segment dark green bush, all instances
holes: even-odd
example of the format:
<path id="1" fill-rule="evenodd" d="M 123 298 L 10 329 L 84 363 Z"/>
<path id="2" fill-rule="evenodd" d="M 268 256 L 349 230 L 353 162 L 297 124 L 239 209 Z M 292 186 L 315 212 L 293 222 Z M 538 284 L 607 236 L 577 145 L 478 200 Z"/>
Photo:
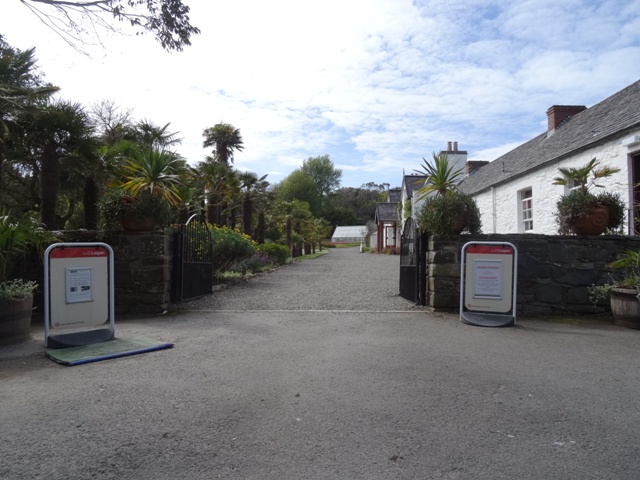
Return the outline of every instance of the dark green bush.
<path id="1" fill-rule="evenodd" d="M 98 205 L 101 219 L 100 222 L 100 229 L 106 232 L 113 232 L 122 230 L 122 221 L 126 218 L 135 221 L 145 221 L 151 219 L 155 226 L 162 227 L 170 224 L 174 217 L 175 212 L 172 206 L 165 200 L 159 196 L 155 196 L 147 191 L 142 191 L 135 197 L 121 188 L 109 188 L 99 201 Z"/>
<path id="2" fill-rule="evenodd" d="M 266 255 L 268 261 L 275 265 L 284 265 L 290 256 L 290 251 L 288 247 L 284 245 L 271 243 L 264 243 L 266 244 L 259 245 L 257 249 L 259 254 Z"/>
<path id="3" fill-rule="evenodd" d="M 210 226 L 213 242 L 213 267 L 215 272 L 218 272 L 230 270 L 234 265 L 244 260 L 250 259 L 256 251 L 254 243 L 250 237 L 236 230 L 226 227 Z"/>
<path id="4" fill-rule="evenodd" d="M 452 192 L 444 195 L 437 195 L 427 198 L 417 216 L 418 224 L 421 232 L 428 232 L 432 235 L 448 235 L 456 232 L 452 231 L 459 220 L 463 220 L 464 226 L 461 233 L 477 234 L 481 233 L 481 219 L 479 210 L 475 201 L 470 195 L 464 194 L 457 192 Z"/>
<path id="5" fill-rule="evenodd" d="M 244 275 L 248 273 L 256 273 L 267 270 L 273 265 L 269 260 L 266 255 L 257 253 L 251 257 L 247 259 L 242 260 L 233 265 L 230 270 L 234 272 L 238 272 Z"/>
<path id="6" fill-rule="evenodd" d="M 562 196 L 557 205 L 557 210 L 555 214 L 559 233 L 564 234 L 572 233 L 571 225 L 575 222 L 577 218 L 589 215 L 592 208 L 601 205 L 606 205 L 609 209 L 610 218 L 609 219 L 608 230 L 614 232 L 620 230 L 624 222 L 625 212 L 625 204 L 618 193 L 604 192 L 596 194 L 583 190 L 578 190 L 573 191 L 567 195 Z"/>

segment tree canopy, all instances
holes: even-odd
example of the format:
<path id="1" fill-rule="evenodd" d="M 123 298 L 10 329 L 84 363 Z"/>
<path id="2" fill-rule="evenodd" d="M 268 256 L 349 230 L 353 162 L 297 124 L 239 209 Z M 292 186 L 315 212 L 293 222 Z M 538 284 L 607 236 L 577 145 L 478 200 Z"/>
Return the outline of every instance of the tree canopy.
<path id="1" fill-rule="evenodd" d="M 326 196 L 338 188 L 340 184 L 342 173 L 341 169 L 336 169 L 333 163 L 330 159 L 329 154 L 316 157 L 310 157 L 304 161 L 300 170 L 311 178 L 321 199 L 326 198 Z"/>
<path id="2" fill-rule="evenodd" d="M 18 0 L 28 8 L 46 25 L 59 35 L 70 45 L 79 50 L 88 31 L 98 31 L 99 29 L 116 30 L 110 22 L 114 19 L 128 23 L 136 31 L 136 35 L 147 33 L 153 34 L 162 47 L 168 51 L 182 51 L 185 46 L 191 45 L 191 36 L 200 33 L 199 29 L 191 24 L 189 15 L 190 9 L 182 0 Z"/>
<path id="3" fill-rule="evenodd" d="M 321 216 L 321 200 L 312 177 L 304 172 L 300 169 L 296 169 L 278 184 L 276 190 L 277 199 L 282 202 L 298 200 L 307 203 L 311 212 L 315 216 Z"/>

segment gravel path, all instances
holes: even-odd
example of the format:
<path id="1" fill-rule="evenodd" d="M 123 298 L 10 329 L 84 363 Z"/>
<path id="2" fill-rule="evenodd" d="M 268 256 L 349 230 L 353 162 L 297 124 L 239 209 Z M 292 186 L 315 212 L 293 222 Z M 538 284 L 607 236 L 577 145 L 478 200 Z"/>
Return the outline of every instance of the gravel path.
<path id="1" fill-rule="evenodd" d="M 398 257 L 357 253 L 357 249 L 333 249 L 324 257 L 287 266 L 181 306 L 184 310 L 153 318 L 133 318 L 117 324 L 117 337 L 127 338 L 139 335 L 173 343 L 175 348 L 74 367 L 59 366 L 44 357 L 42 330 L 29 341 L 0 350 L 0 479 L 21 480 L 210 480 L 216 478 L 235 480 L 387 480 L 392 479 L 517 480 L 636 480 L 640 478 L 640 451 L 637 428 L 640 423 L 640 332 L 609 325 L 574 326 L 530 319 L 513 328 L 487 329 L 463 325 L 454 314 L 426 313 L 398 296 Z"/>
<path id="2" fill-rule="evenodd" d="M 305 260 L 281 267 L 271 272 L 262 274 L 220 290 L 209 296 L 185 302 L 180 309 L 192 310 L 295 311 L 357 311 L 372 312 L 413 311 L 422 309 L 398 295 L 399 283 L 399 256 L 378 255 L 366 253 L 360 254 L 358 248 L 330 249 L 327 254 L 312 260 Z"/>

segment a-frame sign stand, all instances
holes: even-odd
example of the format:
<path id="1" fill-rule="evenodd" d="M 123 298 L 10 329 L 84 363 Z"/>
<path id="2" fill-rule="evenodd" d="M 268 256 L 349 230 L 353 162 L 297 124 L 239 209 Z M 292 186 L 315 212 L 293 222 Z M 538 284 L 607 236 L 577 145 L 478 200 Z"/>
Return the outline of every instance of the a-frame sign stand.
<path id="1" fill-rule="evenodd" d="M 45 348 L 62 348 L 85 345 L 111 340 L 115 338 L 114 315 L 114 259 L 112 247 L 104 243 L 57 243 L 46 248 L 44 261 Z"/>
<path id="2" fill-rule="evenodd" d="M 469 242 L 462 247 L 461 258 L 460 319 L 463 323 L 477 326 L 498 327 L 514 326 L 516 321 L 517 258 L 517 249 L 513 244 L 505 242 Z"/>

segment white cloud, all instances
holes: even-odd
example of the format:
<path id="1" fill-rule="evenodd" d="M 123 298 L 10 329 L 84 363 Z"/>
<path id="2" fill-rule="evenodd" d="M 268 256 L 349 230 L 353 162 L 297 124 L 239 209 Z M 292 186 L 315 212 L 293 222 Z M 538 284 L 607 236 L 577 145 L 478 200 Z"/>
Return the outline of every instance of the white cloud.
<path id="1" fill-rule="evenodd" d="M 223 120 L 241 129 L 246 148 L 235 156 L 236 165 L 278 181 L 311 156 L 328 154 L 343 172 L 343 186 L 358 186 L 367 182 L 400 184 L 403 169 L 409 174 L 426 156 L 445 147 L 447 141 L 455 141 L 474 158 L 490 160 L 545 130 L 547 108 L 553 104 L 594 104 L 640 78 L 640 0 L 610 0 L 606 2 L 541 0 L 503 2 L 496 0 L 330 0 L 313 4 L 294 0 L 214 2 L 206 0 L 184 0 L 192 7 L 191 18 L 202 31 L 182 53 L 166 54 L 150 36 L 104 36 L 105 49 L 91 49 L 92 58 L 80 56 L 39 23 L 18 0 L 6 0 L 0 26 L 9 43 L 23 49 L 36 45 L 40 65 L 48 80 L 62 87 L 62 96 L 88 104 L 107 98 L 134 109 L 135 118 L 147 118 L 159 124 L 169 123 L 184 139 L 180 152 L 193 163 L 210 153 L 202 148 L 202 130 Z"/>

